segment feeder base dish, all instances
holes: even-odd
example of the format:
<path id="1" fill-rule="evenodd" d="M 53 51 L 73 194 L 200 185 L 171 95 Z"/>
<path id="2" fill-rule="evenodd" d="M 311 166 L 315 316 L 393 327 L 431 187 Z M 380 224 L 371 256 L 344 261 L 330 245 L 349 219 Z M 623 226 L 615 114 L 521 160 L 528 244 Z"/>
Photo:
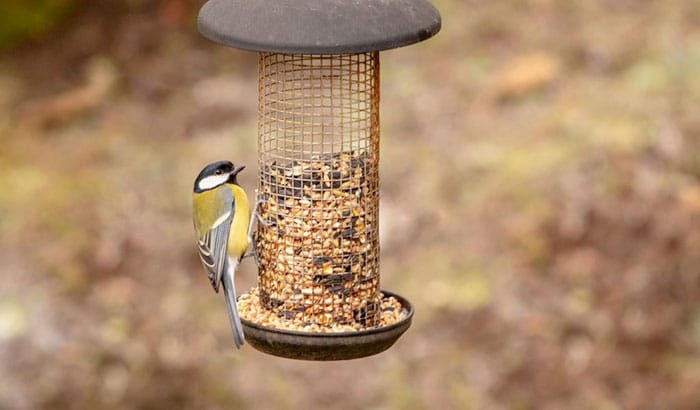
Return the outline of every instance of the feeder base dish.
<path id="1" fill-rule="evenodd" d="M 353 359 L 373 355 L 384 351 L 393 345 L 404 332 L 410 327 L 414 311 L 409 301 L 401 296 L 387 291 L 382 291 L 386 298 L 392 296 L 399 301 L 405 313 L 404 317 L 398 322 L 385 326 L 351 332 L 321 333 L 315 333 L 269 328 L 241 318 L 246 340 L 251 346 L 262 352 L 291 359 L 324 361 Z"/>

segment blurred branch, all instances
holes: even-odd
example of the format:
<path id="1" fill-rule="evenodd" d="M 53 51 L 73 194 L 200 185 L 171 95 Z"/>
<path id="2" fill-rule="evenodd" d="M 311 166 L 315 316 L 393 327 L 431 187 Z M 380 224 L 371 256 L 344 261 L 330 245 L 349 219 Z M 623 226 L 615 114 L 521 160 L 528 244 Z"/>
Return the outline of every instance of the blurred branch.
<path id="1" fill-rule="evenodd" d="M 71 89 L 60 94 L 43 98 L 29 103 L 20 118 L 19 128 L 24 131 L 36 131 L 53 124 L 66 122 L 92 110 L 102 103 L 109 94 L 117 78 L 117 71 L 111 62 L 104 58 L 93 58 L 87 65 L 86 81 L 84 85 Z"/>

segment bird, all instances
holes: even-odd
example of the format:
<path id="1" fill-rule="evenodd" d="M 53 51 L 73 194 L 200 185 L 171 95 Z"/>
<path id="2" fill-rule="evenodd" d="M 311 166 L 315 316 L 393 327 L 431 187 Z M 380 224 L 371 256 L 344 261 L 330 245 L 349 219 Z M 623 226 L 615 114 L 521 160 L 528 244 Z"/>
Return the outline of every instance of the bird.
<path id="1" fill-rule="evenodd" d="M 218 294 L 219 286 L 222 286 L 235 347 L 240 349 L 245 339 L 237 307 L 234 280 L 235 273 L 249 245 L 250 238 L 247 232 L 250 221 L 250 205 L 246 194 L 237 181 L 237 176 L 246 166 L 235 166 L 231 161 L 216 161 L 204 167 L 195 180 L 193 195 L 193 218 L 197 241 L 199 256 L 213 288 Z"/>

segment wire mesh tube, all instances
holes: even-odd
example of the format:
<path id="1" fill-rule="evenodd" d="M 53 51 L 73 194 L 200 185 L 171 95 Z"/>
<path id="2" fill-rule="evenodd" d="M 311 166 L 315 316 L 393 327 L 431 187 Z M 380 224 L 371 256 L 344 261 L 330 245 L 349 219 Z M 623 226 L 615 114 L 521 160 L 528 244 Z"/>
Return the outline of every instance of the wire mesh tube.
<path id="1" fill-rule="evenodd" d="M 378 219 L 379 99 L 379 61 L 377 52 L 345 55 L 296 55 L 261 53 L 259 59 L 259 128 L 258 132 L 259 172 L 259 191 L 264 201 L 259 210 L 265 223 L 258 224 L 257 250 L 261 264 L 259 272 L 259 296 L 263 307 L 276 313 L 277 317 L 305 325 L 328 327 L 342 325 L 360 329 L 379 325 L 380 316 Z"/>

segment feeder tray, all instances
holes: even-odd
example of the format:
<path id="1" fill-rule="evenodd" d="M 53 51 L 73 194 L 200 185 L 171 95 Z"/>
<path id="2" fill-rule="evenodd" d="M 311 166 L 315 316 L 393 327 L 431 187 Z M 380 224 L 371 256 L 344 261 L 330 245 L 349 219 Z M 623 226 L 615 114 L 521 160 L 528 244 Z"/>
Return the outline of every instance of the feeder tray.
<path id="1" fill-rule="evenodd" d="M 390 347 L 410 326 L 413 310 L 408 300 L 390 292 L 380 292 L 379 257 L 379 51 L 419 42 L 434 35 L 440 28 L 440 14 L 426 0 L 360 1 L 334 0 L 209 0 L 200 11 L 198 22 L 200 32 L 211 40 L 233 47 L 258 52 L 258 185 L 255 208 L 260 218 L 253 245 L 259 260 L 258 285 L 255 304 L 240 312 L 246 338 L 253 347 L 264 352 L 288 358 L 312 360 L 339 360 L 356 358 L 378 353 Z M 381 311 L 382 297 L 394 296 L 406 314 L 389 323 Z M 284 321 L 284 327 L 269 327 L 275 323 L 278 319 Z"/>
<path id="2" fill-rule="evenodd" d="M 270 328 L 242 319 L 243 328 L 248 342 L 259 351 L 277 356 L 294 359 L 323 361 L 355 359 L 380 353 L 390 348 L 410 326 L 414 312 L 413 307 L 408 300 L 394 293 L 382 291 L 386 297 L 392 296 L 398 300 L 404 311 L 404 318 L 392 325 L 351 332 L 325 333 L 313 333 Z"/>

